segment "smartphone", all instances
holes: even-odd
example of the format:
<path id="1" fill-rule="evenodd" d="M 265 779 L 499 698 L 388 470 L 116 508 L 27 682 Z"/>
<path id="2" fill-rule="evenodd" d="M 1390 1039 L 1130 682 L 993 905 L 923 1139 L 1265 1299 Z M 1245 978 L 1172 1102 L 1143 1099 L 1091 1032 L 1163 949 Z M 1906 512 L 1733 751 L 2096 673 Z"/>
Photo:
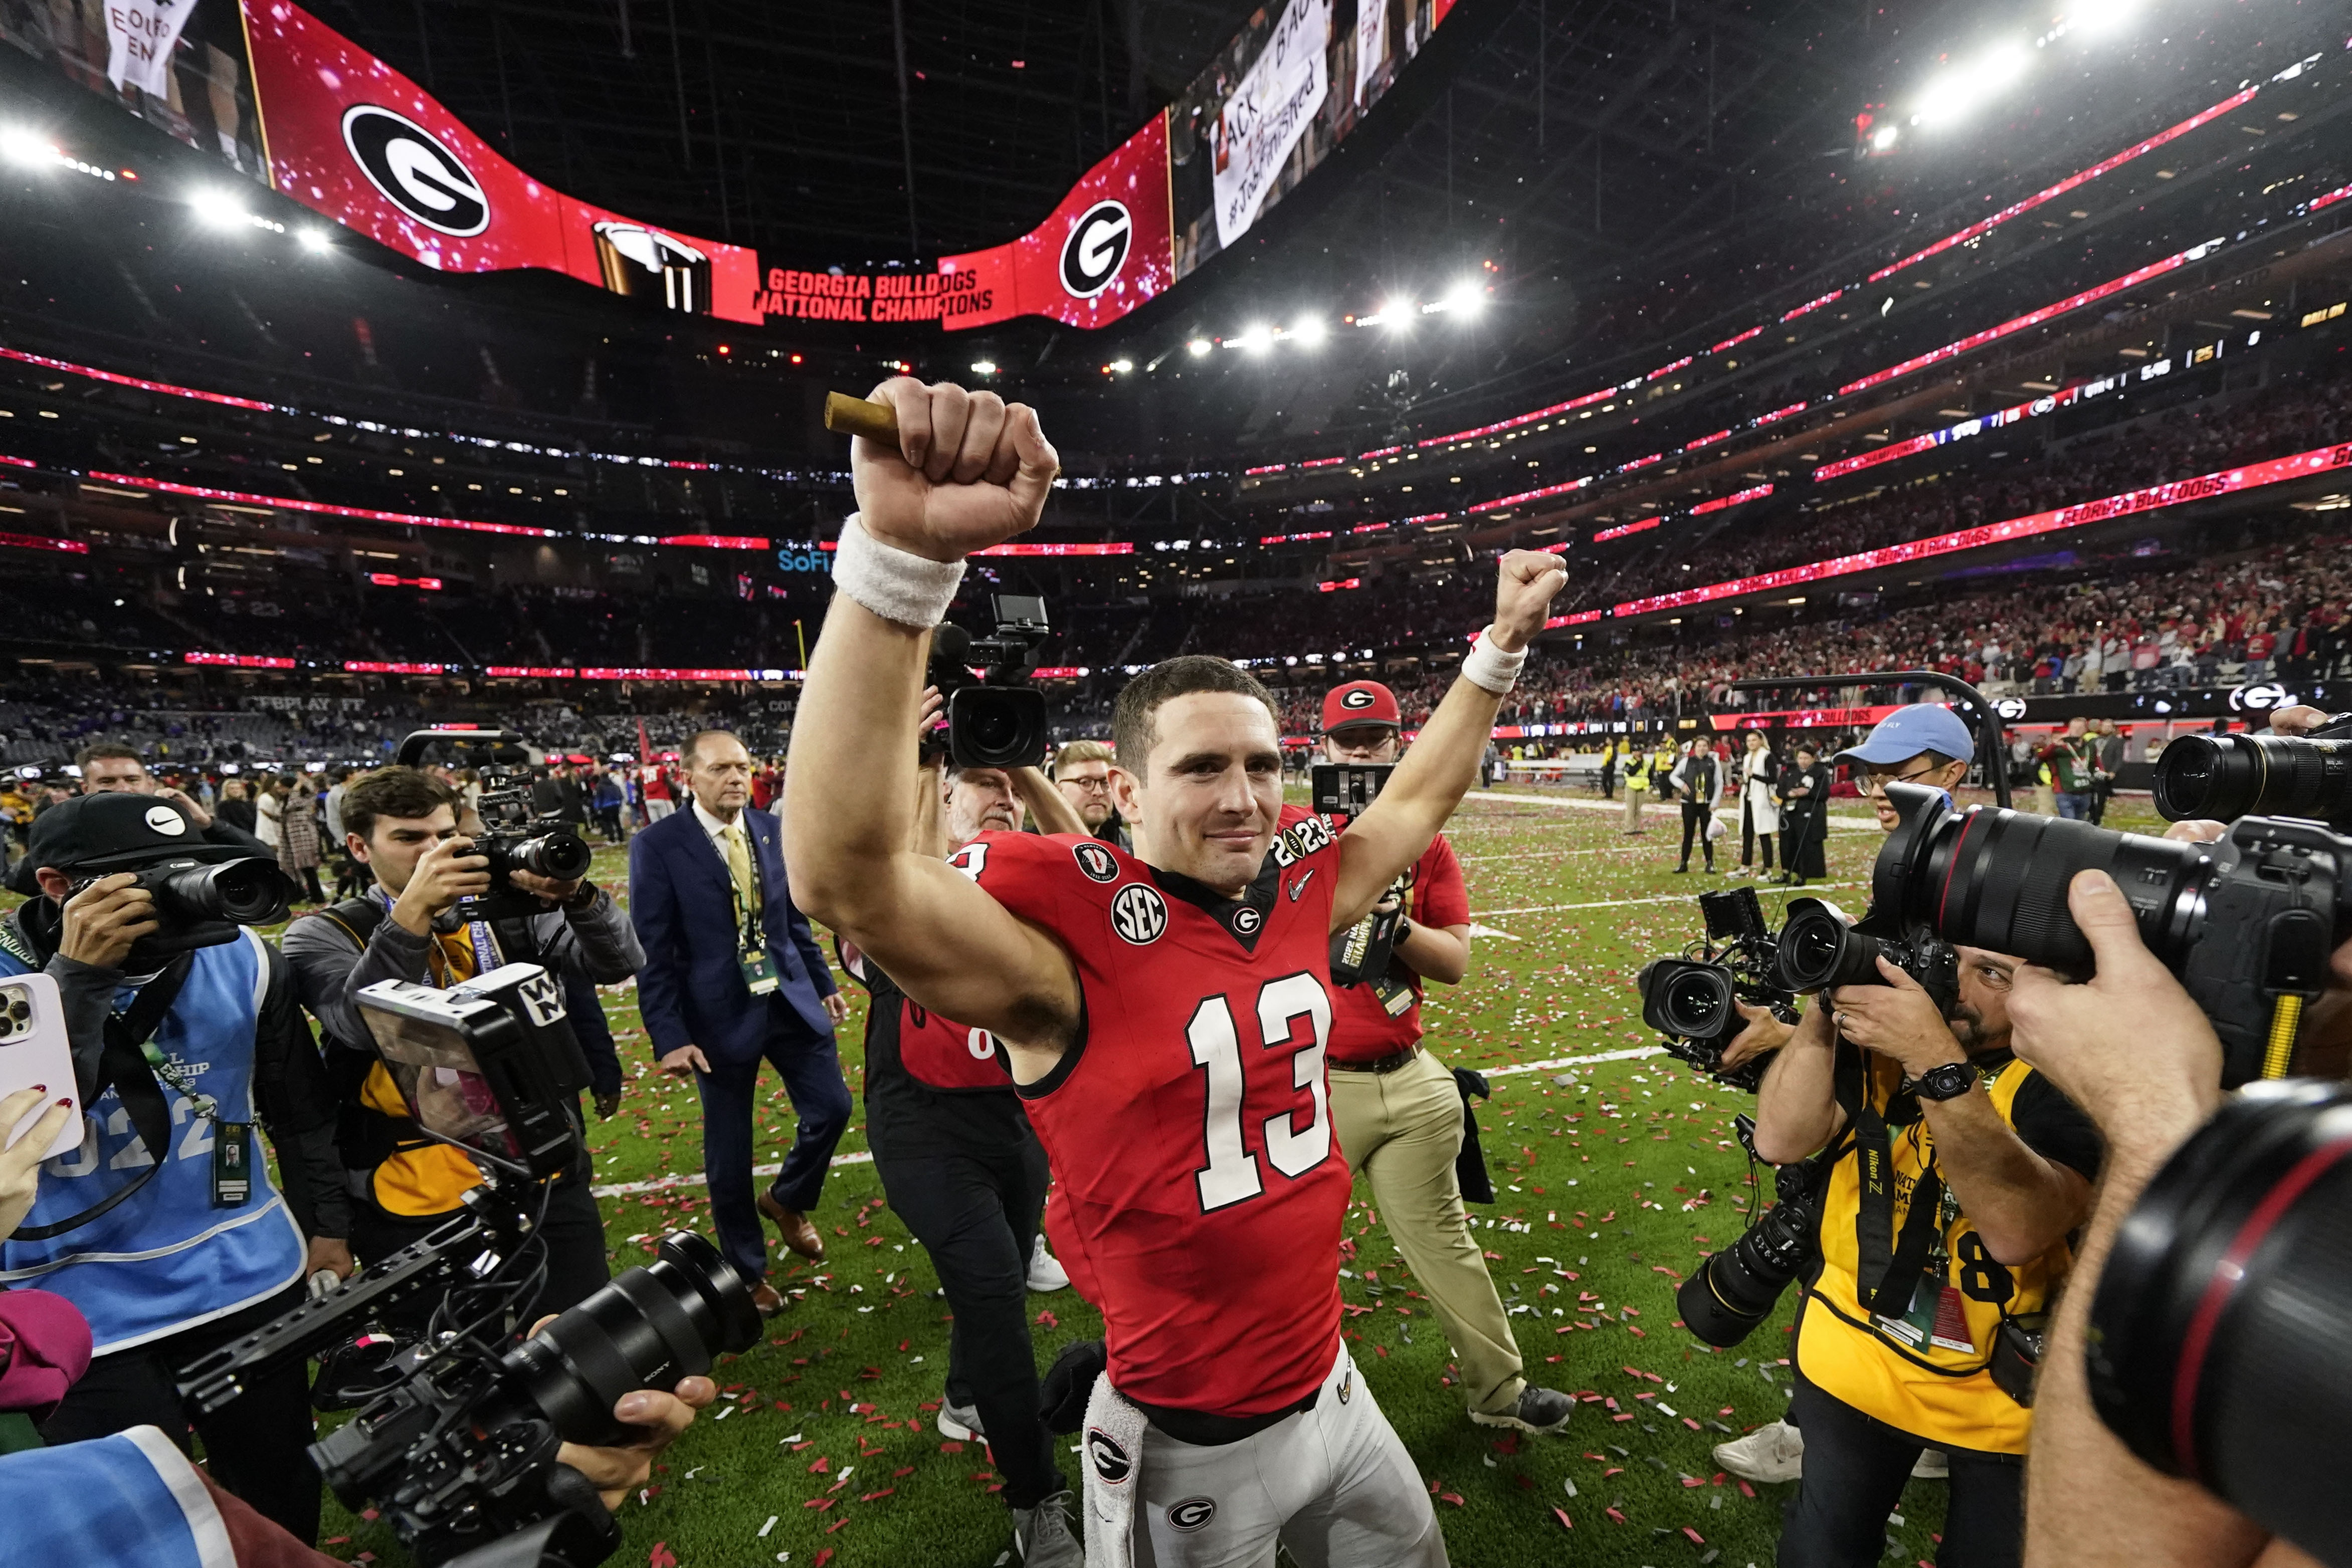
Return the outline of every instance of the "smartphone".
<path id="1" fill-rule="evenodd" d="M 68 1100 L 71 1110 L 43 1159 L 63 1156 L 79 1147 L 84 1138 L 83 1121 L 58 985 L 50 975 L 39 972 L 0 978 L 0 1098 L 37 1084 L 47 1086 L 47 1098 L 14 1126 L 0 1128 L 0 1143 L 11 1143 L 58 1100 Z"/>

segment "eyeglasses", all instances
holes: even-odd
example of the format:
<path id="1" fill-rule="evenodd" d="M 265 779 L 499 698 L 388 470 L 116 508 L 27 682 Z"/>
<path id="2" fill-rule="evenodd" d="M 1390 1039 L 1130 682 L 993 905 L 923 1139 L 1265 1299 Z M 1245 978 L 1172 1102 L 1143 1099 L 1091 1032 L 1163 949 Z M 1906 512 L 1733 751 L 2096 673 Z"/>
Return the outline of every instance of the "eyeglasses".
<path id="1" fill-rule="evenodd" d="M 1064 778 L 1056 781 L 1063 784 L 1078 788 L 1088 793 L 1109 793 L 1110 784 L 1108 777 L 1077 776 Z"/>
<path id="2" fill-rule="evenodd" d="M 1936 772 L 1937 768 L 1931 767 L 1913 773 L 1891 777 L 1866 773 L 1858 783 L 1858 787 L 1864 795 L 1884 795 L 1886 786 L 1894 783 L 1916 782 Z"/>

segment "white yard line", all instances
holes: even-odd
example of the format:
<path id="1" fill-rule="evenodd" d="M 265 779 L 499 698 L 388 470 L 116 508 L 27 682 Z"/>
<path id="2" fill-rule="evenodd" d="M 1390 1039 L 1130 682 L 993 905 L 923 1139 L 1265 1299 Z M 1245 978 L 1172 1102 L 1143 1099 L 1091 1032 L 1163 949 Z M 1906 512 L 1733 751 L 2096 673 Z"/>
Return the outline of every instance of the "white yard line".
<path id="1" fill-rule="evenodd" d="M 1560 1068 L 1643 1058 L 1665 1054 L 1662 1047 L 1654 1046 L 1565 1058 L 1489 1069 L 1478 1069 L 1487 1078 L 1529 1073 Z"/>
<path id="2" fill-rule="evenodd" d="M 1508 794 L 1488 790 L 1470 792 L 1464 796 L 1465 802 L 1527 805 L 1586 811 L 1623 813 L 1623 802 L 1594 798 Z M 1876 829 L 1876 816 L 1831 812 L 1828 820 L 1832 827 L 1843 830 Z M 1645 810 L 1664 816 L 1676 803 L 1650 801 Z M 1716 816 L 1736 825 L 1739 819 L 1736 807 L 1719 807 Z"/>
<path id="3" fill-rule="evenodd" d="M 592 1186 L 592 1195 L 600 1198 L 632 1195 L 677 1187 L 707 1185 L 707 1173 L 697 1173 L 637 1182 Z M 870 1152 L 856 1152 L 833 1157 L 829 1164 L 834 1167 L 872 1163 L 873 1157 Z M 754 1165 L 751 1173 L 755 1176 L 773 1176 L 782 1171 L 781 1163 Z"/>
<path id="4" fill-rule="evenodd" d="M 1698 892 L 1738 881 L 1732 878 L 1726 882 L 1695 884 L 1690 891 L 1670 895 L 1612 900 L 1519 907 L 1477 911 L 1471 916 L 1475 922 L 1498 916 L 1605 909 L 1687 901 Z M 1760 897 L 1782 892 L 1793 896 L 1810 896 L 1825 890 L 1863 887 L 1862 883 L 1821 882 L 1800 889 L 1765 885 L 1755 888 Z"/>

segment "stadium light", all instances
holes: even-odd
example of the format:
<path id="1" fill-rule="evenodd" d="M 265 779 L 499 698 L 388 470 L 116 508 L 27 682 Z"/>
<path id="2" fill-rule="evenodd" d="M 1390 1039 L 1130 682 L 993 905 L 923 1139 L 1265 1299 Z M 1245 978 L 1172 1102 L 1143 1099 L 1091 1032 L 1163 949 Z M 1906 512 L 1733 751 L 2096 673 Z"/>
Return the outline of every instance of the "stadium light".
<path id="1" fill-rule="evenodd" d="M 22 127 L 9 127 L 0 131 L 0 155 L 11 163 L 31 166 L 55 162 L 56 152 L 46 141 Z"/>
<path id="2" fill-rule="evenodd" d="M 1205 338 L 1194 337 L 1186 343 L 1187 353 L 1192 356 L 1197 358 L 1205 356 L 1211 352 L 1213 346 L 1211 341 Z"/>
<path id="3" fill-rule="evenodd" d="M 2062 17 L 2067 30 L 2094 37 L 2108 37 L 2119 32 L 2135 19 L 2138 5 L 2132 0 L 2100 0 L 2100 4 L 2069 6 Z"/>
<path id="4" fill-rule="evenodd" d="M 1227 340 L 1227 346 L 1251 352 L 1262 351 L 1273 339 L 1269 330 L 1262 324 L 1253 324 L 1237 336 Z"/>
<path id="5" fill-rule="evenodd" d="M 1944 124 L 1963 117 L 1984 101 L 2014 83 L 2031 66 L 2031 54 L 2023 45 L 2012 41 L 1995 47 L 1965 66 L 1950 69 L 1932 80 L 1923 93 L 1913 116 L 1914 123 Z"/>
<path id="6" fill-rule="evenodd" d="M 1898 140 L 1899 134 L 1898 126 L 1888 124 L 1880 127 L 1874 132 L 1871 138 L 1871 144 L 1874 150 L 1881 153 L 1892 150 Z"/>
<path id="7" fill-rule="evenodd" d="M 1123 374 L 1132 372 L 1134 365 L 1130 359 L 1121 358 L 1111 362 L 1108 369 L 1114 373 Z"/>
<path id="8" fill-rule="evenodd" d="M 993 361 L 981 360 L 972 363 L 969 368 L 973 374 L 984 376 L 996 374 L 999 367 Z"/>
<path id="9" fill-rule="evenodd" d="M 1307 347 L 1318 346 L 1325 341 L 1328 330 L 1325 322 L 1318 317 L 1309 316 L 1301 319 L 1290 328 L 1290 335 Z"/>
<path id="10" fill-rule="evenodd" d="M 208 189 L 198 192 L 191 200 L 190 205 L 198 219 L 209 226 L 230 228 L 244 226 L 251 221 L 250 216 L 233 194 L 224 190 Z"/>
<path id="11" fill-rule="evenodd" d="M 323 229 L 313 227 L 305 227 L 299 231 L 299 241 L 305 249 L 314 253 L 322 254 L 331 249 L 332 244 L 330 235 Z"/>

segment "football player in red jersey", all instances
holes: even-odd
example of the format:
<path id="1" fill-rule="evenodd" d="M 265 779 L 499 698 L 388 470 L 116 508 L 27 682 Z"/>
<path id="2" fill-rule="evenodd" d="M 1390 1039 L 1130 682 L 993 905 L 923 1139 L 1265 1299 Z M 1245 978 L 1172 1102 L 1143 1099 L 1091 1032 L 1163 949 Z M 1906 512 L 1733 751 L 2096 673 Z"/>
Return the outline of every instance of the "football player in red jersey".
<path id="1" fill-rule="evenodd" d="M 832 604 L 803 692 L 786 779 L 790 872 L 803 906 L 873 956 L 917 1004 L 997 1036 L 1053 1166 L 1106 1317 L 1109 1372 L 1097 1383 L 1085 1426 L 1090 1563 L 1247 1562 L 1271 1556 L 1277 1535 L 1303 1564 L 1436 1564 L 1446 1555 L 1418 1472 L 1358 1376 L 1340 1340 L 1336 1256 L 1349 1182 L 1331 1135 L 1323 1055 L 1331 1026 L 1328 937 L 1359 920 L 1423 852 L 1474 778 L 1496 714 L 1565 575 L 1556 556 L 1516 551 L 1501 559 L 1495 620 L 1381 797 L 1342 834 L 1283 806 L 1277 715 L 1262 686 L 1225 660 L 1196 656 L 1163 661 L 1128 685 L 1115 716 L 1117 805 L 1136 838 L 1132 857 L 1097 840 L 986 833 L 944 864 L 908 849 L 915 755 L 903 739 L 920 702 L 927 631 L 945 616 L 968 556 L 1034 526 L 1058 465 L 1032 410 L 985 395 L 899 378 L 875 392 L 897 415 L 897 447 L 858 440 L 852 458 L 861 514 L 844 528 Z"/>

